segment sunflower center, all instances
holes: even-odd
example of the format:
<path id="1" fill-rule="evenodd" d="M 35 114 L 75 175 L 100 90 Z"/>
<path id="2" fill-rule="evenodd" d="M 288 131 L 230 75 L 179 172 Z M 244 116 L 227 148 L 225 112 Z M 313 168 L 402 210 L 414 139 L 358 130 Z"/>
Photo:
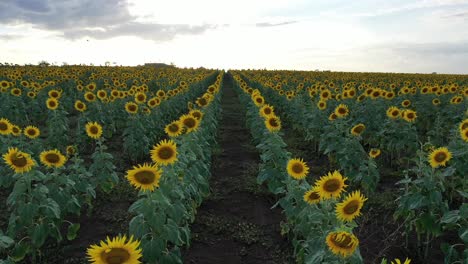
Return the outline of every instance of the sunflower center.
<path id="1" fill-rule="evenodd" d="M 399 112 L 395 110 L 396 111 L 392 111 L 391 115 L 392 113 L 392 116 L 398 116 L 399 114 Z"/>
<path id="2" fill-rule="evenodd" d="M 144 101 L 144 99 L 145 99 L 143 95 L 140 95 L 137 97 L 139 101 Z"/>
<path id="3" fill-rule="evenodd" d="M 21 154 L 14 154 L 11 159 L 11 162 L 17 167 L 25 167 L 27 164 L 27 159 Z"/>
<path id="4" fill-rule="evenodd" d="M 27 134 L 31 136 L 35 136 L 36 135 L 36 131 L 33 129 L 28 129 L 26 132 Z"/>
<path id="5" fill-rule="evenodd" d="M 203 97 L 201 100 L 200 98 L 199 104 L 203 106 L 204 104 L 205 106 L 207 102 L 206 101 Z"/>
<path id="6" fill-rule="evenodd" d="M 58 97 L 58 93 L 56 92 L 52 92 L 51 95 L 51 97 L 56 98 Z"/>
<path id="7" fill-rule="evenodd" d="M 54 153 L 50 153 L 46 155 L 45 158 L 49 163 L 55 164 L 59 162 L 60 161 L 60 157 L 56 154 Z"/>
<path id="8" fill-rule="evenodd" d="M 82 103 L 78 103 L 77 105 L 78 109 L 83 109 L 84 105 Z"/>
<path id="9" fill-rule="evenodd" d="M 308 197 L 310 200 L 316 200 L 320 198 L 320 196 L 318 192 L 314 191 L 315 192 L 311 192 Z"/>
<path id="10" fill-rule="evenodd" d="M 171 159 L 169 158 L 173 157 L 174 153 L 173 149 L 170 147 L 165 147 L 167 146 L 163 147 L 159 150 L 158 155 L 161 159 L 166 160 Z"/>
<path id="11" fill-rule="evenodd" d="M 103 263 L 110 264 L 120 264 L 124 263 L 128 260 L 130 259 L 130 255 L 127 250 L 120 248 L 112 248 L 101 253 L 101 257 L 105 262 Z"/>
<path id="12" fill-rule="evenodd" d="M 335 245 L 341 248 L 347 248 L 345 249 L 352 248 L 353 244 L 352 240 L 349 236 L 345 235 L 344 235 L 340 238 L 339 239 L 337 235 L 335 235 L 332 240 Z"/>
<path id="13" fill-rule="evenodd" d="M 464 130 L 468 128 L 468 121 L 467 123 L 463 123 L 462 127 L 461 125 L 461 130 Z"/>
<path id="14" fill-rule="evenodd" d="M 412 113 L 408 113 L 407 116 L 409 119 L 413 119 L 414 118 L 414 114 Z"/>
<path id="15" fill-rule="evenodd" d="M 53 101 L 50 101 L 49 104 L 50 107 L 55 107 L 56 105 L 57 104 Z"/>
<path id="16" fill-rule="evenodd" d="M 279 125 L 276 119 L 274 118 L 270 119 L 269 120 L 269 124 L 273 127 L 278 127 Z"/>
<path id="17" fill-rule="evenodd" d="M 364 126 L 360 125 L 359 125 L 355 127 L 354 130 L 355 133 L 360 134 L 363 132 L 364 128 Z"/>
<path id="18" fill-rule="evenodd" d="M 183 122 L 186 127 L 191 128 L 195 127 L 196 123 L 196 121 L 192 118 L 188 118 L 183 121 L 185 122 Z"/>
<path id="19" fill-rule="evenodd" d="M 135 175 L 135 178 L 139 183 L 144 184 L 148 184 L 153 183 L 155 178 L 155 174 L 153 172 L 144 170 L 144 171 L 137 172 Z"/>
<path id="20" fill-rule="evenodd" d="M 130 109 L 128 110 L 132 112 L 136 111 L 136 107 L 133 105 L 129 105 L 128 109 Z"/>
<path id="21" fill-rule="evenodd" d="M 359 201 L 355 200 L 352 200 L 352 201 L 345 205 L 343 209 L 344 213 L 348 215 L 354 214 L 358 209 L 360 204 Z"/>
<path id="22" fill-rule="evenodd" d="M 446 161 L 445 160 L 447 157 L 446 153 L 442 152 L 438 152 L 434 157 L 435 161 L 440 162 Z"/>
<path id="23" fill-rule="evenodd" d="M 8 125 L 6 123 L 2 122 L 0 122 L 0 131 L 4 131 L 8 130 Z"/>
<path id="24" fill-rule="evenodd" d="M 270 112 L 272 112 L 270 108 L 265 108 L 264 110 L 264 114 L 268 115 L 272 113 Z"/>
<path id="25" fill-rule="evenodd" d="M 96 126 L 91 126 L 90 129 L 91 134 L 98 134 L 99 130 Z"/>
<path id="26" fill-rule="evenodd" d="M 202 118 L 201 117 L 201 113 L 199 112 L 193 112 L 192 115 L 193 116 L 198 119 Z"/>
<path id="27" fill-rule="evenodd" d="M 303 165 L 299 163 L 295 163 L 294 165 L 293 163 L 292 170 L 293 172 L 298 174 L 303 172 L 304 170 L 304 169 Z"/>
<path id="28" fill-rule="evenodd" d="M 338 111 L 339 114 L 345 114 L 346 112 L 347 111 L 343 108 L 339 108 Z"/>
<path id="29" fill-rule="evenodd" d="M 13 127 L 12 129 L 13 133 L 19 133 L 20 132 L 18 128 L 17 127 Z"/>
<path id="30" fill-rule="evenodd" d="M 324 187 L 323 187 L 326 191 L 331 193 L 336 191 L 339 190 L 341 185 L 339 180 L 337 179 L 330 179 L 324 183 Z"/>
<path id="31" fill-rule="evenodd" d="M 170 130 L 168 131 L 175 133 L 179 131 L 179 126 L 176 124 L 171 124 L 168 129 Z"/>

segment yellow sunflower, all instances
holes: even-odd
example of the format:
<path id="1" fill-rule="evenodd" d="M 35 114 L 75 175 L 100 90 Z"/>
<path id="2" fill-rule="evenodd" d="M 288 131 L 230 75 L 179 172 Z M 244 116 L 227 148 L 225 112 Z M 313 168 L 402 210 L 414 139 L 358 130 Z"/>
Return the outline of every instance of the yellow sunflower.
<path id="1" fill-rule="evenodd" d="M 370 150 L 369 155 L 370 157 L 375 159 L 376 158 L 381 154 L 381 150 L 380 149 L 376 149 L 374 148 Z"/>
<path id="2" fill-rule="evenodd" d="M 304 201 L 308 203 L 309 204 L 316 204 L 320 202 L 321 198 L 319 192 L 314 188 L 311 189 L 305 193 L 303 197 Z"/>
<path id="3" fill-rule="evenodd" d="M 127 236 L 119 237 L 121 236 L 112 238 L 111 240 L 108 236 L 106 241 L 101 241 L 99 245 L 91 245 L 87 250 L 87 257 L 89 261 L 93 264 L 138 264 L 142 263 L 138 260 L 142 257 L 142 251 L 143 250 L 139 249 L 140 243 L 138 240 L 134 240 L 132 235 L 127 242 Z"/>
<path id="4" fill-rule="evenodd" d="M 440 104 L 441 102 L 439 98 L 435 98 L 432 100 L 432 104 L 435 106 L 441 105 Z"/>
<path id="5" fill-rule="evenodd" d="M 127 102 L 125 105 L 125 109 L 128 113 L 132 114 L 136 114 L 138 111 L 138 105 L 136 103 L 132 102 Z"/>
<path id="6" fill-rule="evenodd" d="M 21 135 L 22 131 L 20 127 L 16 125 L 12 125 L 11 130 L 12 135 L 17 136 Z"/>
<path id="7" fill-rule="evenodd" d="M 401 112 L 397 107 L 393 106 L 392 106 L 388 108 L 386 113 L 387 117 L 391 118 L 392 119 L 396 119 L 400 117 L 401 113 Z"/>
<path id="8" fill-rule="evenodd" d="M 6 164 L 10 166 L 11 169 L 15 171 L 15 173 L 22 173 L 30 171 L 35 164 L 34 160 L 32 160 L 31 155 L 27 153 L 19 151 L 17 148 L 9 148 L 7 153 L 3 155 L 3 158 Z"/>
<path id="9" fill-rule="evenodd" d="M 459 125 L 459 130 L 462 131 L 467 130 L 468 128 L 468 119 L 464 119 Z"/>
<path id="10" fill-rule="evenodd" d="M 352 135 L 357 136 L 361 135 L 364 131 L 366 127 L 365 126 L 365 125 L 361 123 L 359 124 L 358 124 L 352 127 L 351 132 Z"/>
<path id="11" fill-rule="evenodd" d="M 86 92 L 84 96 L 85 100 L 88 102 L 94 102 L 96 99 L 96 95 L 94 93 L 90 92 Z"/>
<path id="12" fill-rule="evenodd" d="M 288 161 L 287 168 L 287 173 L 292 177 L 297 180 L 304 179 L 307 175 L 309 171 L 309 168 L 305 162 L 301 159 L 298 159 L 294 158 L 296 159 L 291 159 Z"/>
<path id="13" fill-rule="evenodd" d="M 342 202 L 337 204 L 335 209 L 336 215 L 338 219 L 344 222 L 348 222 L 353 220 L 356 217 L 360 215 L 361 208 L 362 208 L 364 203 L 367 199 L 359 192 L 361 191 L 356 191 L 352 193 L 347 195 Z"/>
<path id="14" fill-rule="evenodd" d="M 151 165 L 146 163 L 142 165 L 134 166 L 133 169 L 127 171 L 126 177 L 130 184 L 143 191 L 154 191 L 155 187 L 159 187 L 159 179 L 160 181 L 162 171 L 155 164 Z"/>
<path id="15" fill-rule="evenodd" d="M 411 110 L 405 110 L 402 112 L 402 116 L 405 121 L 410 122 L 414 122 L 417 117 L 417 115 L 415 111 Z"/>
<path id="16" fill-rule="evenodd" d="M 151 159 L 156 163 L 162 165 L 167 165 L 172 164 L 177 161 L 177 148 L 176 143 L 172 140 L 164 140 L 160 142 L 159 142 L 157 146 L 156 147 L 155 145 L 151 151 Z"/>
<path id="17" fill-rule="evenodd" d="M 411 104 L 411 101 L 409 100 L 405 100 L 403 101 L 402 101 L 401 105 L 406 108 L 407 106 L 408 108 Z"/>
<path id="18" fill-rule="evenodd" d="M 189 133 L 197 130 L 200 124 L 200 121 L 191 115 L 187 114 L 189 115 L 184 115 L 180 117 L 180 123 L 185 127 L 186 133 Z"/>
<path id="19" fill-rule="evenodd" d="M 176 137 L 182 134 L 183 130 L 183 124 L 179 121 L 173 121 L 172 123 L 168 124 L 165 128 L 165 133 L 171 137 Z"/>
<path id="20" fill-rule="evenodd" d="M 265 125 L 267 129 L 271 132 L 276 132 L 280 130 L 281 128 L 281 122 L 279 118 L 275 115 L 270 115 L 272 116 L 268 116 L 265 120 Z"/>
<path id="21" fill-rule="evenodd" d="M 61 97 L 61 93 L 57 90 L 53 89 L 49 91 L 48 94 L 49 97 L 59 99 Z"/>
<path id="22" fill-rule="evenodd" d="M 461 138 L 466 142 L 468 142 L 468 129 L 467 129 L 460 131 Z"/>
<path id="23" fill-rule="evenodd" d="M 259 107 L 263 106 L 263 105 L 265 102 L 264 97 L 259 94 L 253 96 L 253 100 L 256 106 Z"/>
<path id="24" fill-rule="evenodd" d="M 83 102 L 79 100 L 77 100 L 74 105 L 74 107 L 77 111 L 82 112 L 86 111 L 87 109 L 87 105 Z"/>
<path id="25" fill-rule="evenodd" d="M 77 147 L 74 145 L 70 145 L 66 147 L 66 154 L 69 156 L 76 154 L 77 150 Z"/>
<path id="26" fill-rule="evenodd" d="M 397 260 L 396 258 L 393 262 L 392 260 L 390 264 L 410 264 L 411 260 L 412 259 L 406 258 L 404 262 L 401 262 L 401 260 L 397 258 Z"/>
<path id="27" fill-rule="evenodd" d="M 134 99 L 136 103 L 141 104 L 145 103 L 147 99 L 147 97 L 145 93 L 141 92 L 137 92 L 134 96 Z"/>
<path id="28" fill-rule="evenodd" d="M 326 101 L 321 100 L 317 103 L 317 107 L 321 110 L 322 110 L 326 109 L 327 105 Z"/>
<path id="29" fill-rule="evenodd" d="M 274 115 L 274 107 L 267 104 L 266 104 L 262 106 L 259 110 L 260 115 L 264 118 L 266 118 L 271 115 Z"/>
<path id="30" fill-rule="evenodd" d="M 48 98 L 46 102 L 46 105 L 48 109 L 52 110 L 56 110 L 58 108 L 59 104 L 58 100 L 55 98 Z"/>
<path id="31" fill-rule="evenodd" d="M 343 231 L 339 231 L 337 232 L 332 232 L 328 234 L 326 238 L 326 242 L 330 251 L 334 254 L 345 258 L 351 256 L 357 248 L 359 244 L 359 240 L 357 238 L 354 234 Z"/>
<path id="32" fill-rule="evenodd" d="M 96 122 L 88 122 L 86 125 L 86 132 L 89 137 L 95 139 L 99 139 L 103 133 L 102 126 Z"/>
<path id="33" fill-rule="evenodd" d="M 346 116 L 349 115 L 349 111 L 348 106 L 344 104 L 341 104 L 336 107 L 334 112 L 337 116 L 337 117 L 341 118 Z"/>
<path id="34" fill-rule="evenodd" d="M 23 132 L 25 136 L 31 139 L 35 139 L 35 138 L 39 137 L 40 133 L 40 131 L 37 127 L 33 126 L 29 126 L 25 127 Z"/>
<path id="35" fill-rule="evenodd" d="M 2 118 L 0 120 L 0 134 L 3 135 L 9 135 L 12 131 L 12 125 L 8 119 Z"/>
<path id="36" fill-rule="evenodd" d="M 199 110 L 195 109 L 193 110 L 192 110 L 188 113 L 191 115 L 195 118 L 200 121 L 201 120 L 203 116 L 203 112 Z"/>
<path id="37" fill-rule="evenodd" d="M 63 155 L 56 149 L 52 149 L 54 150 L 50 150 L 41 152 L 40 156 L 40 160 L 42 164 L 50 168 L 51 167 L 59 168 L 63 166 L 67 160 L 67 158 Z"/>
<path id="38" fill-rule="evenodd" d="M 334 112 L 330 114 L 328 118 L 329 121 L 333 121 L 337 119 L 337 116 Z"/>
<path id="39" fill-rule="evenodd" d="M 339 197 L 346 186 L 345 182 L 347 178 L 342 176 L 340 172 L 336 171 L 332 172 L 334 173 L 329 172 L 327 175 L 323 176 L 318 180 L 316 181 L 315 186 L 320 195 L 323 199 L 335 198 Z"/>
<path id="40" fill-rule="evenodd" d="M 103 100 L 107 98 L 107 91 L 103 90 L 99 90 L 97 93 L 97 97 L 101 100 Z"/>
<path id="41" fill-rule="evenodd" d="M 428 156 L 428 160 L 431 166 L 431 167 L 436 168 L 440 166 L 446 166 L 446 162 L 447 162 L 451 159 L 452 155 L 448 148 L 444 147 L 440 147 L 432 151 Z"/>

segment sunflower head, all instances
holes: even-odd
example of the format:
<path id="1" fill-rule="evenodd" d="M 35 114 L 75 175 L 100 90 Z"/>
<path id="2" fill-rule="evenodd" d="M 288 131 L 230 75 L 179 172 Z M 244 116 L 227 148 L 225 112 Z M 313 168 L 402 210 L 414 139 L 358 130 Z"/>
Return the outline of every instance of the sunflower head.
<path id="1" fill-rule="evenodd" d="M 134 99 L 136 103 L 141 104 L 145 103 L 147 99 L 147 97 L 145 93 L 143 92 L 138 92 L 134 95 Z"/>
<path id="2" fill-rule="evenodd" d="M 140 243 L 138 240 L 133 240 L 133 236 L 128 239 L 128 242 L 126 236 L 120 237 L 121 236 L 112 238 L 111 240 L 108 236 L 105 241 L 101 241 L 99 245 L 91 245 L 87 250 L 87 257 L 90 262 L 94 264 L 138 264 L 142 263 L 138 260 L 142 257 L 142 251 L 143 250 L 139 249 Z"/>
<path id="3" fill-rule="evenodd" d="M 358 124 L 352 127 L 351 132 L 352 135 L 357 136 L 361 135 L 364 131 L 366 127 L 365 126 L 365 125 L 361 123 L 359 124 Z"/>
<path id="4" fill-rule="evenodd" d="M 405 100 L 403 101 L 402 101 L 401 105 L 406 108 L 407 106 L 408 108 L 411 104 L 411 101 L 409 100 Z"/>
<path id="5" fill-rule="evenodd" d="M 154 146 L 152 150 L 151 151 L 151 159 L 156 163 L 162 165 L 167 165 L 175 163 L 177 160 L 177 148 L 176 143 L 172 140 L 164 140 L 160 142 L 159 141 L 158 145 Z"/>
<path id="6" fill-rule="evenodd" d="M 201 120 L 203 116 L 203 112 L 199 110 L 195 109 L 193 110 L 192 110 L 188 113 L 191 115 L 195 118 L 200 121 Z"/>
<path id="7" fill-rule="evenodd" d="M 459 125 L 459 130 L 462 131 L 467 130 L 468 128 L 468 119 L 464 119 Z"/>
<path id="8" fill-rule="evenodd" d="M 74 145 L 70 145 L 66 147 L 66 154 L 69 156 L 75 155 L 77 152 L 77 147 Z"/>
<path id="9" fill-rule="evenodd" d="M 436 168 L 440 166 L 446 166 L 446 163 L 451 159 L 452 155 L 448 148 L 444 147 L 440 147 L 440 148 L 435 149 L 429 154 L 428 158 L 429 164 L 430 162 L 431 167 Z"/>
<path id="10" fill-rule="evenodd" d="M 287 167 L 287 171 L 290 176 L 297 180 L 304 179 L 307 175 L 309 171 L 309 168 L 305 162 L 301 159 L 299 159 L 295 158 L 288 161 Z"/>
<path id="11" fill-rule="evenodd" d="M 31 139 L 35 139 L 35 138 L 39 137 L 40 133 L 40 131 L 37 127 L 33 126 L 28 126 L 24 128 L 23 132 L 25 136 Z"/>
<path id="12" fill-rule="evenodd" d="M 11 134 L 15 136 L 20 136 L 22 132 L 21 128 L 20 127 L 16 125 L 12 125 L 11 130 Z"/>
<path id="13" fill-rule="evenodd" d="M 354 193 L 348 194 L 342 202 L 337 204 L 335 209 L 336 215 L 338 219 L 344 222 L 348 222 L 353 220 L 356 217 L 360 215 L 361 208 L 362 208 L 364 203 L 367 199 L 359 192 L 361 191 L 355 191 Z"/>
<path id="14" fill-rule="evenodd" d="M 404 110 L 402 114 L 403 115 L 403 119 L 408 122 L 413 122 L 415 121 L 417 117 L 417 113 L 415 111 L 411 110 L 407 109 L 409 110 Z"/>
<path id="15" fill-rule="evenodd" d="M 326 101 L 322 100 L 320 100 L 317 104 L 318 109 L 322 110 L 326 109 L 327 105 Z"/>
<path id="16" fill-rule="evenodd" d="M 267 104 L 266 104 L 262 106 L 259 111 L 260 115 L 264 118 L 266 118 L 271 115 L 274 115 L 274 107 Z"/>
<path id="17" fill-rule="evenodd" d="M 359 241 L 356 236 L 350 233 L 343 231 L 339 231 L 337 232 L 332 232 L 327 235 L 326 240 L 328 247 L 334 254 L 345 258 L 351 256 L 359 245 Z"/>
<path id="18" fill-rule="evenodd" d="M 30 171 L 35 164 L 34 160 L 32 160 L 31 155 L 27 153 L 20 151 L 16 148 L 9 148 L 7 153 L 3 155 L 4 162 L 8 165 L 9 165 L 11 169 L 15 171 L 15 173 L 24 173 Z"/>
<path id="19" fill-rule="evenodd" d="M 102 127 L 99 123 L 95 122 L 88 122 L 86 125 L 86 132 L 89 137 L 95 139 L 99 139 L 101 136 L 103 132 Z"/>
<path id="20" fill-rule="evenodd" d="M 55 98 L 48 98 L 46 102 L 46 105 L 48 109 L 52 110 L 56 110 L 58 108 L 59 104 L 58 100 Z"/>
<path id="21" fill-rule="evenodd" d="M 96 95 L 94 93 L 90 92 L 86 92 L 84 96 L 84 99 L 88 102 L 94 102 L 96 99 Z"/>
<path id="22" fill-rule="evenodd" d="M 311 189 L 305 193 L 303 197 L 304 201 L 308 203 L 309 204 L 316 204 L 320 202 L 321 200 L 321 198 L 319 192 L 314 188 Z"/>
<path id="23" fill-rule="evenodd" d="M 61 92 L 60 92 L 57 90 L 53 89 L 48 92 L 48 96 L 51 98 L 54 98 L 59 99 L 61 96 Z"/>
<path id="24" fill-rule="evenodd" d="M 180 117 L 180 122 L 184 127 L 186 131 L 186 133 L 189 133 L 197 130 L 200 124 L 200 120 L 196 119 L 196 118 L 189 114 L 188 114 Z"/>
<path id="25" fill-rule="evenodd" d="M 155 187 L 159 187 L 159 179 L 160 181 L 162 171 L 154 164 L 148 164 L 144 163 L 146 164 L 135 166 L 132 170 L 128 170 L 126 177 L 129 182 L 135 187 L 143 191 L 154 191 Z"/>
<path id="26" fill-rule="evenodd" d="M 74 105 L 74 107 L 77 111 L 82 112 L 86 111 L 87 107 L 85 103 L 79 100 L 77 100 Z"/>
<path id="27" fill-rule="evenodd" d="M 403 263 L 400 259 L 396 258 L 395 260 L 390 262 L 390 264 L 410 264 L 411 260 L 412 259 L 406 258 L 404 262 Z"/>
<path id="28" fill-rule="evenodd" d="M 281 121 L 278 116 L 274 115 L 269 115 L 265 120 L 265 125 L 267 129 L 271 132 L 278 132 L 281 128 Z"/>
<path id="29" fill-rule="evenodd" d="M 334 198 L 338 198 L 344 190 L 346 186 L 345 182 L 347 178 L 342 176 L 340 172 L 336 171 L 332 172 L 334 173 L 329 172 L 326 176 L 322 176 L 319 180 L 316 181 L 315 186 L 319 192 L 320 196 L 324 199 Z"/>
<path id="30" fill-rule="evenodd" d="M 441 105 L 440 104 L 441 102 L 439 98 L 435 98 L 432 100 L 432 104 L 435 106 Z"/>
<path id="31" fill-rule="evenodd" d="M 179 121 L 173 121 L 165 127 L 165 131 L 168 136 L 172 137 L 176 137 L 182 134 L 183 130 L 183 124 Z"/>
<path id="32" fill-rule="evenodd" d="M 372 148 L 369 152 L 369 156 L 374 159 L 378 157 L 381 153 L 381 150 L 379 149 Z"/>
<path id="33" fill-rule="evenodd" d="M 337 115 L 333 112 L 329 115 L 328 119 L 329 121 L 333 121 L 337 119 Z"/>
<path id="34" fill-rule="evenodd" d="M 50 168 L 53 167 L 58 168 L 62 167 L 65 163 L 67 159 L 65 156 L 60 153 L 61 152 L 56 149 L 52 149 L 54 150 L 50 150 L 41 152 L 40 156 L 40 160 L 42 164 Z"/>
<path id="35" fill-rule="evenodd" d="M 386 113 L 387 117 L 391 118 L 392 119 L 396 119 L 400 117 L 401 113 L 401 112 L 397 107 L 393 106 L 389 107 L 391 108 L 388 108 Z"/>
<path id="36" fill-rule="evenodd" d="M 12 133 L 12 126 L 13 126 L 8 119 L 2 118 L 0 120 L 0 135 L 8 135 Z"/>
<path id="37" fill-rule="evenodd" d="M 337 117 L 341 118 L 346 116 L 349 115 L 349 111 L 348 106 L 344 104 L 341 104 L 336 107 L 334 112 L 337 116 Z"/>

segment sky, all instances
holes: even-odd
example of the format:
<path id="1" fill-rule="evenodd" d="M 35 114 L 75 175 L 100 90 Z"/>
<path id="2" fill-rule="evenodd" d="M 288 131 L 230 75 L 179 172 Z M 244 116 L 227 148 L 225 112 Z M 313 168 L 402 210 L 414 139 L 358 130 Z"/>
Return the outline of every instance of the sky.
<path id="1" fill-rule="evenodd" d="M 386 72 L 455 73 L 468 74 L 468 0 L 270 0 L 44 0 L 0 0 L 0 61 L 19 64 L 35 64 L 43 60 L 57 64 L 86 64 L 103 65 L 107 62 L 116 65 L 139 65 L 150 62 L 174 63 L 177 67 L 199 67 L 225 69 L 276 69 Z"/>

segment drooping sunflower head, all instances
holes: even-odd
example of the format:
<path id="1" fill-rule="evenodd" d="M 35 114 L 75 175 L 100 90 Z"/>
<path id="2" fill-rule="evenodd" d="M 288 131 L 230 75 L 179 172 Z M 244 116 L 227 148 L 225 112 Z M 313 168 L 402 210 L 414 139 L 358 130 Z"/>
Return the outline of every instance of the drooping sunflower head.
<path id="1" fill-rule="evenodd" d="M 12 125 L 8 119 L 2 118 L 0 120 L 0 134 L 3 135 L 9 135 L 12 131 Z"/>
<path id="2" fill-rule="evenodd" d="M 365 126 L 365 125 L 361 123 L 359 124 L 358 124 L 352 127 L 351 132 L 352 135 L 357 136 L 361 135 L 364 131 L 366 127 Z"/>
<path id="3" fill-rule="evenodd" d="M 340 172 L 336 171 L 332 172 L 334 173 L 329 172 L 327 175 L 323 176 L 318 180 L 316 181 L 315 186 L 320 195 L 323 199 L 338 198 L 344 190 L 346 186 L 345 182 L 347 178 L 342 176 Z"/>
<path id="4" fill-rule="evenodd" d="M 127 102 L 125 105 L 125 109 L 128 113 L 132 114 L 136 114 L 138 111 L 138 105 L 136 103 L 132 102 Z"/>
<path id="5" fill-rule="evenodd" d="M 271 115 L 266 118 L 265 119 L 265 125 L 267 129 L 271 132 L 278 132 L 281 128 L 281 121 L 278 116 L 274 115 Z"/>
<path id="6" fill-rule="evenodd" d="M 440 147 L 440 148 L 435 149 L 429 154 L 428 158 L 429 164 L 430 162 L 431 167 L 436 168 L 440 166 L 446 166 L 446 163 L 451 159 L 452 155 L 448 148 L 444 147 Z"/>
<path id="7" fill-rule="evenodd" d="M 50 168 L 51 167 L 59 168 L 63 166 L 67 160 L 67 158 L 63 155 L 56 149 L 52 149 L 54 150 L 50 150 L 41 152 L 40 156 L 40 160 L 42 164 Z"/>
<path id="8" fill-rule="evenodd" d="M 159 141 L 158 145 L 154 146 L 152 150 L 151 151 L 151 159 L 156 163 L 162 165 L 167 165 L 175 163 L 177 160 L 177 148 L 176 143 L 172 140 L 164 140 L 160 142 Z"/>
<path id="9" fill-rule="evenodd" d="M 369 155 L 370 157 L 375 159 L 376 158 L 381 154 L 381 150 L 379 149 L 372 148 L 369 152 Z"/>
<path id="10" fill-rule="evenodd" d="M 12 125 L 11 130 L 11 134 L 15 136 L 20 136 L 22 132 L 21 128 L 20 127 L 16 125 Z"/>
<path id="11" fill-rule="evenodd" d="M 37 127 L 33 126 L 29 126 L 25 127 L 23 132 L 25 136 L 31 139 L 35 139 L 35 138 L 39 137 L 40 133 L 40 131 Z"/>
<path id="12" fill-rule="evenodd" d="M 77 111 L 82 112 L 86 111 L 87 107 L 85 103 L 79 100 L 77 100 L 74 105 L 74 107 Z"/>
<path id="13" fill-rule="evenodd" d="M 22 173 L 30 171 L 35 164 L 34 160 L 32 159 L 30 154 L 20 151 L 16 148 L 9 148 L 7 153 L 3 155 L 4 162 L 8 165 L 9 165 L 11 169 L 15 171 L 15 173 Z"/>
<path id="14" fill-rule="evenodd" d="M 393 106 L 392 106 L 388 108 L 386 112 L 387 117 L 392 118 L 390 119 L 395 119 L 399 118 L 401 113 L 399 109 L 397 107 Z"/>
<path id="15" fill-rule="evenodd" d="M 364 203 L 367 199 L 359 192 L 361 191 L 356 191 L 352 193 L 347 195 L 347 196 L 342 202 L 337 204 L 335 210 L 336 215 L 338 219 L 344 222 L 348 222 L 351 221 L 358 216 L 359 216 Z"/>
<path id="16" fill-rule="evenodd" d="M 345 258 L 351 256 L 357 248 L 359 244 L 359 240 L 357 238 L 354 234 L 343 231 L 339 231 L 337 232 L 332 232 L 328 234 L 326 238 L 326 242 L 330 251 L 334 254 Z"/>
<path id="17" fill-rule="evenodd" d="M 305 162 L 301 159 L 294 158 L 289 160 L 287 166 L 287 173 L 292 177 L 297 180 L 304 179 L 307 175 L 309 171 L 309 168 Z"/>
<path id="18" fill-rule="evenodd" d="M 52 110 L 56 110 L 58 108 L 59 104 L 58 100 L 55 98 L 48 98 L 46 102 L 46 105 L 48 109 Z"/>
<path id="19" fill-rule="evenodd" d="M 309 204 L 316 204 L 320 202 L 321 200 L 321 198 L 319 192 L 314 188 L 311 189 L 305 193 L 303 197 L 304 201 L 308 203 Z"/>
<path id="20" fill-rule="evenodd" d="M 347 105 L 343 104 L 341 104 L 336 107 L 334 112 L 337 116 L 337 117 L 341 118 L 347 116 L 349 114 L 349 110 Z"/>
<path id="21" fill-rule="evenodd" d="M 95 122 L 88 122 L 86 125 L 86 132 L 89 137 L 95 139 L 99 139 L 101 136 L 103 132 L 102 126 L 99 123 Z"/>
<path id="22" fill-rule="evenodd" d="M 190 110 L 189 114 L 193 116 L 195 118 L 200 121 L 201 120 L 203 116 L 203 112 L 197 109 L 192 109 L 194 110 Z"/>
<path id="23" fill-rule="evenodd" d="M 168 136 L 172 137 L 176 137 L 182 134 L 183 130 L 183 124 L 179 121 L 177 120 L 172 122 L 165 127 L 165 131 Z"/>
<path id="24" fill-rule="evenodd" d="M 140 243 L 138 240 L 133 240 L 133 236 L 128 239 L 128 242 L 126 236 L 120 237 L 121 236 L 112 238 L 111 240 L 108 236 L 105 241 L 101 241 L 99 245 L 91 245 L 87 250 L 87 257 L 89 261 L 93 264 L 138 264 L 142 263 L 138 260 L 142 257 L 142 251 L 143 250 L 139 249 Z"/>
<path id="25" fill-rule="evenodd" d="M 154 191 L 155 187 L 159 187 L 159 183 L 161 176 L 162 171 L 158 167 L 156 164 L 148 164 L 146 163 L 142 165 L 134 166 L 133 169 L 127 171 L 126 177 L 130 184 L 139 189 L 143 191 Z"/>
<path id="26" fill-rule="evenodd" d="M 262 106 L 259 111 L 260 115 L 264 118 L 266 118 L 271 115 L 274 115 L 274 107 L 267 104 L 266 104 Z"/>
<path id="27" fill-rule="evenodd" d="M 414 122 L 416 120 L 417 116 L 417 115 L 416 111 L 412 110 L 407 109 L 409 110 L 404 110 L 402 114 L 403 115 L 403 119 L 408 122 Z"/>
<path id="28" fill-rule="evenodd" d="M 191 115 L 189 114 L 188 114 L 180 117 L 180 122 L 184 127 L 186 131 L 186 133 L 190 133 L 197 130 L 200 124 L 200 121 Z"/>

